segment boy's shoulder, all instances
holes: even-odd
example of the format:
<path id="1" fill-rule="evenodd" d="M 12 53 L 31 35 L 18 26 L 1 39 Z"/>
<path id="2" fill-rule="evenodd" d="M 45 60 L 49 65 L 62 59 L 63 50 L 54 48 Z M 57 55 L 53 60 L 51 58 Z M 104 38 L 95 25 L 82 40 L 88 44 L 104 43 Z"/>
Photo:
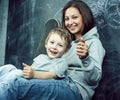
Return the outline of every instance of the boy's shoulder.
<path id="1" fill-rule="evenodd" d="M 45 54 L 41 54 L 39 55 L 33 59 L 33 60 L 37 62 L 38 61 L 50 60 L 49 59 L 49 57 Z"/>

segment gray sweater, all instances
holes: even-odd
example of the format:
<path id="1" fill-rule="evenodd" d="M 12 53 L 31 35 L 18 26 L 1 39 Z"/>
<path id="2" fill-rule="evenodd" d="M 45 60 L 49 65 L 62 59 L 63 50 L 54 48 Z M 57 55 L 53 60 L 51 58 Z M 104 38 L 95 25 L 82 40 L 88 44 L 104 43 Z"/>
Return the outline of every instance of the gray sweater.
<path id="1" fill-rule="evenodd" d="M 63 57 L 65 59 L 69 66 L 67 73 L 68 76 L 71 77 L 71 78 L 76 84 L 83 98 L 83 100 L 91 100 L 92 97 L 95 91 L 95 89 L 98 85 L 100 78 L 101 80 L 102 70 L 102 64 L 105 53 L 105 51 L 102 45 L 100 39 L 99 41 L 99 36 L 97 32 L 97 28 L 95 27 L 92 29 L 83 36 L 83 38 L 86 42 L 88 46 L 88 53 L 89 53 L 88 57 L 84 59 L 80 59 L 78 55 L 76 53 L 76 45 L 79 41 L 80 40 L 76 40 L 72 42 L 72 47 L 70 49 Z"/>
<path id="2" fill-rule="evenodd" d="M 41 54 L 32 60 L 34 61 L 31 67 L 33 68 L 33 70 L 41 71 L 45 71 L 54 72 L 59 78 L 64 77 L 65 77 L 65 73 L 68 68 L 68 66 L 66 62 L 63 58 L 59 58 L 51 59 L 46 55 L 45 54 Z"/>

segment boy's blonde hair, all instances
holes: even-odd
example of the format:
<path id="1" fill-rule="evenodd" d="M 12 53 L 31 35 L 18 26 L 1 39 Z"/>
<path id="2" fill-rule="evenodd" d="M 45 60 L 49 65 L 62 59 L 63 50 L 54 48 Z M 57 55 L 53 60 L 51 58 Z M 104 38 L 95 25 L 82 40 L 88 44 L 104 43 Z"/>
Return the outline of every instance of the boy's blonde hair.
<path id="1" fill-rule="evenodd" d="M 72 39 L 70 34 L 66 29 L 62 28 L 54 28 L 56 29 L 52 29 L 49 33 L 45 41 L 45 43 L 47 43 L 49 39 L 52 34 L 58 34 L 61 38 L 62 40 L 64 38 L 66 42 L 66 47 L 69 48 L 70 48 L 70 46 Z"/>

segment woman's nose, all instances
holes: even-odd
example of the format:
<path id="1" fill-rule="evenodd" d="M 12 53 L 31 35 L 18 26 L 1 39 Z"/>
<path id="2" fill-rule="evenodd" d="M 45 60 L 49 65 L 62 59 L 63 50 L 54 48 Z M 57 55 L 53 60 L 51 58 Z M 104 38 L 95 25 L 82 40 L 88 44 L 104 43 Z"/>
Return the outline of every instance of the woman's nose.
<path id="1" fill-rule="evenodd" d="M 72 24 L 73 22 L 73 20 L 71 19 L 69 19 L 68 24 Z"/>

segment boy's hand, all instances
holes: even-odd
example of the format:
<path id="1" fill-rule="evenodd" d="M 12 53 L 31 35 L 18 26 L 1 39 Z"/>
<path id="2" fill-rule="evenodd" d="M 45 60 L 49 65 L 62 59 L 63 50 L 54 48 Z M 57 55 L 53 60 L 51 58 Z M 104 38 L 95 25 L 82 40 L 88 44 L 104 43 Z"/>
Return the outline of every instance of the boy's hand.
<path id="1" fill-rule="evenodd" d="M 34 74 L 34 72 L 31 66 L 28 65 L 24 63 L 22 64 L 23 66 L 23 74 L 24 78 L 33 78 Z"/>

